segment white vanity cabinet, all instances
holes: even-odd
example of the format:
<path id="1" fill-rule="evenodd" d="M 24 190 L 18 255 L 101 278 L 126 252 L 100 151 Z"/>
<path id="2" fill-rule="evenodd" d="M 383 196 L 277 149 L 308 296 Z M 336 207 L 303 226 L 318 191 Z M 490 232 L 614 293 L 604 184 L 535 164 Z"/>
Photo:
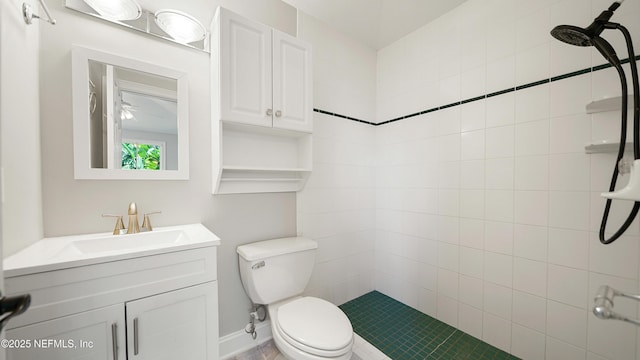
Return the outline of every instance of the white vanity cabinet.
<path id="1" fill-rule="evenodd" d="M 212 108 L 213 194 L 298 191 L 303 187 L 312 169 L 312 137 L 313 123 L 311 46 L 303 41 L 262 24 L 254 22 L 219 6 L 212 24 L 212 55 L 211 66 Z"/>
<path id="2" fill-rule="evenodd" d="M 200 246 L 176 251 L 119 257 L 113 261 L 107 258 L 84 265 L 41 272 L 6 272 L 5 286 L 7 293 L 31 293 L 32 305 L 28 311 L 10 323 L 5 336 L 17 346 L 7 348 L 7 358 L 13 360 L 89 359 L 122 360 L 153 359 L 218 360 L 218 331 L 217 246 L 199 245 Z"/>

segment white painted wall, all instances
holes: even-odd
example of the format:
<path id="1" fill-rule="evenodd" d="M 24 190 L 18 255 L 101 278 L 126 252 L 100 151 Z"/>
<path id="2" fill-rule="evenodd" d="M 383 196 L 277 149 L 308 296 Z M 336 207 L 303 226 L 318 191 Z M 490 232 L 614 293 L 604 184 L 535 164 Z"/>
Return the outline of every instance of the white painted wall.
<path id="1" fill-rule="evenodd" d="M 372 270 L 375 211 L 374 127 L 346 119 L 315 113 L 314 120 L 313 154 L 313 171 L 304 190 L 298 193 L 298 232 L 319 242 L 319 247 L 314 271 L 306 293 L 340 304 L 373 290 Z M 303 13 L 299 13 L 299 37 L 312 44 L 313 52 L 314 74 L 314 108 L 371 121 L 375 108 L 375 86 L 376 52 L 336 31 L 320 21 Z"/>
<path id="2" fill-rule="evenodd" d="M 377 127 L 377 228 L 375 272 L 376 289 L 523 359 L 639 359 L 637 328 L 621 322 L 598 320 L 591 312 L 595 291 L 603 283 L 634 293 L 639 291 L 640 233 L 637 223 L 615 244 L 604 246 L 596 239 L 604 204 L 598 193 L 606 190 L 615 158 L 615 154 L 584 154 L 584 143 L 615 137 L 619 126 L 618 113 L 584 114 L 587 102 L 619 93 L 616 75 L 609 69 L 481 100 Z M 379 122 L 604 63 L 597 51 L 565 45 L 551 38 L 548 31 L 557 24 L 588 25 L 611 1 L 558 0 L 550 1 L 472 0 L 386 48 L 378 52 L 377 95 Z M 627 25 L 640 40 L 639 1 L 626 1 L 613 19 Z M 616 201 L 609 229 L 614 230 L 629 205 Z M 615 302 L 617 311 L 636 317 L 636 304 L 620 300 Z M 620 50 L 620 35 L 606 34 Z"/>
<path id="3" fill-rule="evenodd" d="M 159 210 L 163 213 L 153 217 L 154 226 L 201 222 L 222 238 L 218 270 L 220 285 L 220 336 L 243 328 L 247 322 L 250 303 L 241 286 L 237 265 L 236 246 L 243 243 L 277 237 L 296 235 L 295 194 L 277 194 L 218 196 L 211 195 L 211 133 L 209 70 L 209 54 L 193 50 L 104 22 L 63 7 L 64 1 L 48 2 L 50 10 L 59 23 L 54 26 L 41 25 L 40 40 L 40 76 L 44 231 L 45 236 L 111 231 L 113 224 L 111 220 L 100 217 L 102 213 L 125 213 L 129 201 L 136 201 L 141 212 Z M 71 48 L 73 44 L 94 48 L 185 71 L 188 75 L 189 88 L 190 142 L 190 181 L 90 181 L 73 179 L 71 72 Z M 255 6 L 255 1 L 225 1 L 237 11 L 247 10 L 248 16 L 261 14 L 260 20 L 277 24 L 282 31 L 296 31 L 296 11 L 276 0 L 261 2 L 262 6 Z M 28 245 L 4 238 L 16 250 Z M 209 11 L 214 12 L 216 4 L 211 4 Z"/>
<path id="4" fill-rule="evenodd" d="M 39 113 L 38 74 L 38 50 L 39 40 L 38 31 L 40 24 L 26 25 L 22 17 L 22 1 L 12 0 L 3 0 L 0 12 L 0 93 L 0 128 L 3 175 L 4 197 L 2 205 L 3 225 L 3 250 L 5 255 L 9 255 L 42 238 L 42 194 L 41 189 Z M 34 7 L 38 6 L 36 1 L 27 1 Z"/>

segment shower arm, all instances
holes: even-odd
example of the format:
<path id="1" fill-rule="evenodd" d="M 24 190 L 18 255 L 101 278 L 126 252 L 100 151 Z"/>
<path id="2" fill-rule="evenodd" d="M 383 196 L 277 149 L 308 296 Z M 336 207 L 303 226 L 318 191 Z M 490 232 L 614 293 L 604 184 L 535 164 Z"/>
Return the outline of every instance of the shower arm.
<path id="1" fill-rule="evenodd" d="M 631 74 L 633 86 L 633 100 L 634 120 L 633 124 L 634 154 L 634 159 L 640 159 L 640 86 L 638 78 L 638 72 L 630 33 L 622 24 L 608 22 L 604 25 L 606 29 L 616 29 L 622 32 L 626 42 L 631 70 Z M 622 90 L 621 129 L 621 133 L 620 146 L 609 189 L 610 192 L 614 192 L 619 171 L 618 166 L 619 161 L 623 158 L 626 139 L 627 117 L 627 98 L 628 90 L 625 73 L 619 61 L 610 63 L 616 68 L 620 78 Z M 625 221 L 615 233 L 608 240 L 605 235 L 606 226 L 612 202 L 612 199 L 607 198 L 606 202 L 599 233 L 599 238 L 601 243 L 606 245 L 611 243 L 618 239 L 628 228 L 632 223 L 640 209 L 640 202 L 635 202 L 630 212 Z"/>

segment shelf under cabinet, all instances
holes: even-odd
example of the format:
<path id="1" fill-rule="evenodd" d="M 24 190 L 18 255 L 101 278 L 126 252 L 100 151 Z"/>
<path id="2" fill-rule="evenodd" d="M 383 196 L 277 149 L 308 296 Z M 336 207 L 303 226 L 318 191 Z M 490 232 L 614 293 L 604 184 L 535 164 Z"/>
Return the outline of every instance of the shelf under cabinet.
<path id="1" fill-rule="evenodd" d="M 616 96 L 618 97 L 607 98 L 599 100 L 593 101 L 586 105 L 586 113 L 588 114 L 604 112 L 611 111 L 620 111 L 621 107 L 622 96 Z M 628 99 L 628 106 L 633 106 L 633 96 L 629 94 Z"/>

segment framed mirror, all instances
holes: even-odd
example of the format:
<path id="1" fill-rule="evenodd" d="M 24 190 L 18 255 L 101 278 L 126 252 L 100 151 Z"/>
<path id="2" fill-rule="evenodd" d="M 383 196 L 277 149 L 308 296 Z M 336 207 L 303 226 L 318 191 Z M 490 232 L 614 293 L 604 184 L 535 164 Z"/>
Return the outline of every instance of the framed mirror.
<path id="1" fill-rule="evenodd" d="M 74 46 L 72 53 L 72 72 L 74 147 L 74 175 L 76 179 L 178 180 L 189 179 L 188 91 L 186 73 L 91 49 Z"/>

